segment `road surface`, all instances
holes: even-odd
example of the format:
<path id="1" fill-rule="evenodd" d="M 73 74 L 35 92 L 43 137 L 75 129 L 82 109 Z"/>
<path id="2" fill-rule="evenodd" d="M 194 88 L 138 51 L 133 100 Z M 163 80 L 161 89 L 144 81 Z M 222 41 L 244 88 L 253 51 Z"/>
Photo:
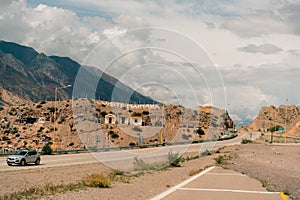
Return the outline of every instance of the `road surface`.
<path id="1" fill-rule="evenodd" d="M 36 165 L 22 166 L 7 166 L 6 162 L 4 157 L 0 158 L 0 171 L 10 171 L 27 169 L 40 168 L 53 167 L 68 166 L 73 165 L 95 163 L 100 162 L 111 167 L 116 169 L 127 170 L 133 167 L 133 161 L 135 157 L 142 159 L 148 162 L 159 162 L 166 159 L 169 152 L 177 153 L 178 152 L 181 154 L 187 152 L 198 152 L 199 154 L 207 149 L 210 150 L 215 150 L 225 146 L 235 145 L 241 143 L 242 139 L 250 139 L 250 132 L 241 132 L 237 137 L 230 140 L 211 142 L 196 144 L 181 145 L 160 147 L 152 148 L 138 149 L 117 151 L 105 152 L 96 152 L 75 154 L 53 155 L 46 155 L 42 156 L 42 160 L 41 165 L 35 166 Z M 260 133 L 256 132 L 252 134 L 251 139 L 255 139 L 259 137 Z"/>
<path id="2" fill-rule="evenodd" d="M 286 199 L 285 194 L 278 192 L 270 192 L 265 189 L 259 181 L 251 178 L 246 175 L 230 170 L 225 169 L 218 167 L 213 166 L 188 179 L 151 199 L 152 200 L 175 200 L 186 199 L 187 196 L 189 200 L 196 200 L 200 199 L 211 200 L 219 199 L 226 200 L 238 199 L 249 200 L 255 199 L 256 200 L 279 200 Z"/>

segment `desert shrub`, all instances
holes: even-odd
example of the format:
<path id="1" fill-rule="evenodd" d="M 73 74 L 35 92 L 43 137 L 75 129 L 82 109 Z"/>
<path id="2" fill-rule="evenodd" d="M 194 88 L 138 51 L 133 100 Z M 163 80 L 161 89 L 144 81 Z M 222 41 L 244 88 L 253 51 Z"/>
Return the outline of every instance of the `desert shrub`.
<path id="1" fill-rule="evenodd" d="M 142 114 L 145 115 L 149 115 L 149 111 L 143 111 Z"/>
<path id="2" fill-rule="evenodd" d="M 147 163 L 143 160 L 137 157 L 134 157 L 134 161 L 133 162 L 134 166 L 134 170 L 139 171 L 140 171 L 157 170 L 162 168 L 166 166 L 164 165 L 167 163 Z"/>
<path id="3" fill-rule="evenodd" d="M 134 131 L 138 132 L 142 132 L 142 129 L 140 127 L 136 126 L 135 126 L 131 129 Z"/>
<path id="4" fill-rule="evenodd" d="M 205 151 L 201 153 L 202 158 L 203 156 L 207 156 L 211 155 L 211 153 L 207 148 Z"/>
<path id="5" fill-rule="evenodd" d="M 18 133 L 18 129 L 15 127 L 13 128 L 12 128 L 10 132 L 13 134 Z"/>
<path id="6" fill-rule="evenodd" d="M 171 151 L 169 152 L 168 153 L 168 162 L 170 166 L 175 167 L 180 167 L 180 162 L 182 157 L 178 155 L 180 154 L 178 152 L 176 153 L 172 153 L 172 151 Z"/>
<path id="7" fill-rule="evenodd" d="M 129 146 L 133 147 L 131 146 L 136 146 L 136 143 L 135 142 L 131 142 L 130 141 Z"/>
<path id="8" fill-rule="evenodd" d="M 200 137 L 203 135 L 205 135 L 205 132 L 201 129 L 203 128 L 199 127 L 196 132 Z"/>
<path id="9" fill-rule="evenodd" d="M 84 178 L 84 180 L 82 181 L 84 185 L 90 187 L 103 188 L 107 188 L 111 187 L 112 179 L 111 177 L 103 174 L 92 174 L 94 175 L 90 175 Z"/>
<path id="10" fill-rule="evenodd" d="M 142 116 L 142 114 L 138 112 L 134 112 L 133 111 L 132 116 Z"/>
<path id="11" fill-rule="evenodd" d="M 113 133 L 112 135 L 111 133 L 111 138 L 115 139 L 120 137 L 119 136 L 117 133 Z"/>
<path id="12" fill-rule="evenodd" d="M 107 112 L 105 111 L 103 111 L 99 114 L 103 117 L 105 117 L 107 114 Z"/>
<path id="13" fill-rule="evenodd" d="M 74 142 L 71 142 L 71 144 L 70 142 L 68 146 L 74 146 Z"/>
<path id="14" fill-rule="evenodd" d="M 63 117 L 61 117 L 58 123 L 58 124 L 62 124 L 65 120 L 65 118 Z"/>
<path id="15" fill-rule="evenodd" d="M 37 108 L 41 108 L 44 107 L 40 104 L 39 104 L 35 107 Z"/>
<path id="16" fill-rule="evenodd" d="M 38 133 L 42 132 L 45 128 L 44 127 L 40 127 L 38 131 L 37 130 Z"/>
<path id="17" fill-rule="evenodd" d="M 2 139 L 2 141 L 6 141 L 10 140 L 10 138 L 6 136 L 3 136 Z"/>
<path id="18" fill-rule="evenodd" d="M 2 107 L 0 107 L 0 111 L 4 110 L 4 108 Z"/>
<path id="19" fill-rule="evenodd" d="M 54 107 L 50 107 L 46 109 L 48 110 L 52 113 L 53 113 L 55 112 L 55 108 Z"/>
<path id="20" fill-rule="evenodd" d="M 224 162 L 224 156 L 221 156 L 221 155 L 213 159 L 215 160 L 217 164 L 223 164 Z"/>
<path id="21" fill-rule="evenodd" d="M 43 146 L 42 150 L 44 153 L 44 154 L 48 155 L 52 154 L 52 150 L 53 151 L 51 147 L 52 143 L 50 142 L 49 142 Z"/>
<path id="22" fill-rule="evenodd" d="M 254 141 L 247 139 L 242 139 L 241 144 L 245 144 L 252 143 Z"/>
<path id="23" fill-rule="evenodd" d="M 111 137 L 112 138 L 114 139 L 119 138 L 119 135 L 113 131 L 111 130 L 110 129 L 109 134 Z"/>
<path id="24" fill-rule="evenodd" d="M 193 135 L 189 135 L 183 134 L 182 137 L 182 139 L 187 140 L 189 140 L 192 136 Z"/>

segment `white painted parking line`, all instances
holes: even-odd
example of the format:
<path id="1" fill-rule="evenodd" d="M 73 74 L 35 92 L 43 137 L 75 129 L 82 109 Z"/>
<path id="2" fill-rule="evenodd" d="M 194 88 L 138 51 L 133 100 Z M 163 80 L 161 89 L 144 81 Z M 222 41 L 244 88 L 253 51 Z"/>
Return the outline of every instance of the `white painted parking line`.
<path id="1" fill-rule="evenodd" d="M 226 176 L 245 176 L 247 175 L 235 173 L 206 173 L 206 175 L 211 175 Z"/>
<path id="2" fill-rule="evenodd" d="M 196 188 L 178 188 L 178 190 L 182 190 L 195 191 L 202 191 L 219 192 L 229 192 L 242 193 L 246 193 L 263 194 L 272 194 L 272 195 L 276 194 L 280 194 L 280 192 L 275 192 L 259 191 L 255 191 L 241 190 L 237 190 L 221 189 L 212 189 Z"/>
<path id="3" fill-rule="evenodd" d="M 151 199 L 152 200 L 159 200 L 165 197 L 174 192 L 183 186 L 193 181 L 203 175 L 215 168 L 215 166 L 212 166 L 196 175 L 177 185 L 171 188 L 163 193 L 162 193 L 159 195 Z"/>

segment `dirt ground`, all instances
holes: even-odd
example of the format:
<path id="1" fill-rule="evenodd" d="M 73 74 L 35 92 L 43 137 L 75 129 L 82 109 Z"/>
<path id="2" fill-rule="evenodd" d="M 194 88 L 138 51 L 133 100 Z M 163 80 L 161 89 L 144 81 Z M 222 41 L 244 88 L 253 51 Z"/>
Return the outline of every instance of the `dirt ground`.
<path id="1" fill-rule="evenodd" d="M 182 167 L 172 168 L 166 170 L 156 171 L 139 176 L 130 178 L 129 183 L 119 182 L 114 182 L 111 188 L 106 189 L 96 188 L 88 188 L 77 191 L 62 193 L 51 196 L 44 197 L 44 199 L 59 199 L 63 200 L 88 199 L 115 199 L 148 199 L 157 195 L 188 178 L 195 172 L 215 164 L 214 158 L 225 153 L 235 155 L 233 159 L 228 161 L 228 164 L 223 167 L 244 173 L 259 180 L 271 191 L 282 191 L 289 194 L 292 199 L 300 200 L 300 166 L 300 146 L 297 144 L 289 146 L 283 145 L 279 146 L 275 145 L 257 144 L 244 144 L 223 148 L 220 155 L 219 153 L 182 163 Z M 0 173 L 1 180 L 0 183 L 0 200 L 2 195 L 23 191 L 31 187 L 41 187 L 50 184 L 56 185 L 74 183 L 81 181 L 84 177 L 90 174 L 101 173 L 110 173 L 112 170 L 100 164 L 90 164 L 86 165 L 82 165 L 36 169 L 23 170 Z"/>
<path id="2" fill-rule="evenodd" d="M 140 176 L 130 178 L 128 183 L 118 182 L 114 182 L 111 188 L 106 189 L 96 188 L 87 188 L 82 190 L 49 196 L 45 197 L 45 199 L 60 199 L 64 200 L 85 199 L 103 199 L 101 200 L 110 199 L 148 199 L 163 192 L 169 188 L 190 177 L 190 173 L 203 170 L 205 168 L 214 164 L 215 162 L 213 158 L 217 155 L 213 155 L 211 156 L 203 157 L 200 159 L 193 160 L 180 164 L 183 166 L 159 171 L 155 171 L 150 173 L 146 173 Z M 2 181 L 0 183 L 0 200 L 2 195 L 9 194 L 13 192 L 20 192 L 31 187 L 41 187 L 50 184 L 58 185 L 59 184 L 64 184 L 75 183 L 82 180 L 86 176 L 90 174 L 103 173 L 110 173 L 112 170 L 100 164 L 90 164 L 88 165 L 79 165 L 56 168 L 49 168 L 24 170 L 8 172 L 1 172 L 0 175 Z"/>
<path id="3" fill-rule="evenodd" d="M 231 160 L 231 164 L 224 166 L 227 168 L 244 173 L 248 175 L 261 181 L 266 187 L 269 191 L 281 191 L 287 193 L 293 199 L 300 200 L 300 145 L 278 145 L 256 144 L 246 144 L 233 147 L 229 147 L 225 148 L 225 151 L 231 151 L 238 155 L 235 159 Z"/>

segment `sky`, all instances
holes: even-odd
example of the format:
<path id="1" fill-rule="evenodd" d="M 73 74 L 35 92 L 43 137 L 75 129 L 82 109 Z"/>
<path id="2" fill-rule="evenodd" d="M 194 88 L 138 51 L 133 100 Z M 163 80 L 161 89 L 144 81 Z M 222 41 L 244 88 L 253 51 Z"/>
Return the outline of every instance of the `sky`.
<path id="1" fill-rule="evenodd" d="M 30 46 L 47 55 L 67 56 L 84 65 L 95 66 L 117 78 L 124 83 L 145 94 L 165 103 L 177 103 L 189 107 L 194 107 L 198 105 L 211 105 L 227 109 L 232 117 L 238 120 L 253 119 L 258 113 L 261 106 L 292 104 L 298 105 L 300 90 L 300 0 L 234 0 L 146 1 L 124 0 L 105 1 L 93 0 L 54 0 L 50 1 L 42 0 L 1 0 L 0 5 L 0 39 Z"/>

